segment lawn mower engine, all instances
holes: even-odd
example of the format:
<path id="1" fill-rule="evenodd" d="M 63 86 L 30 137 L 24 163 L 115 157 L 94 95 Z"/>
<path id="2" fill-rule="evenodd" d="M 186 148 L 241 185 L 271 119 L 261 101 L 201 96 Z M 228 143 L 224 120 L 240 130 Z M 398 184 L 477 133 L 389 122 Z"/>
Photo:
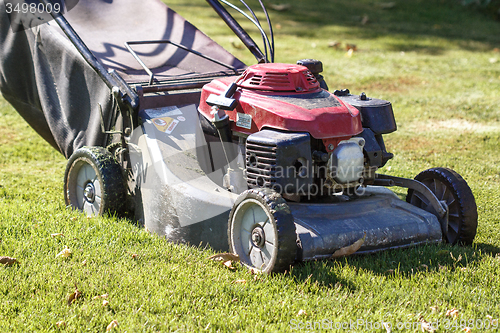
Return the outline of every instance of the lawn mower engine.
<path id="1" fill-rule="evenodd" d="M 271 188 L 289 200 L 298 201 L 341 192 L 355 196 L 355 190 L 361 186 L 372 183 L 375 179 L 375 171 L 391 158 L 392 154 L 386 152 L 382 135 L 397 130 L 390 102 L 369 98 L 363 94 L 356 96 L 349 94 L 348 90 L 337 91 L 333 94 L 321 88 L 324 82 L 319 74 L 322 70 L 321 62 L 313 60 L 301 60 L 299 65 L 269 63 L 251 66 L 240 77 L 215 80 L 203 88 L 200 111 L 207 119 L 212 119 L 223 140 L 227 142 L 238 141 L 245 158 L 245 177 L 248 188 Z M 228 187 L 236 188 L 235 184 L 226 181 Z"/>
<path id="2" fill-rule="evenodd" d="M 228 223 L 228 239 L 230 250 L 239 256 L 244 265 L 264 272 L 283 271 L 296 261 L 330 258 L 337 250 L 359 245 L 353 251 L 368 252 L 434 242 L 471 243 L 475 235 L 477 224 L 477 211 L 473 195 L 465 181 L 454 171 L 443 168 L 434 168 L 421 172 L 414 180 L 375 173 L 394 156 L 386 151 L 382 135 L 396 131 L 396 126 L 391 103 L 362 95 L 351 95 L 347 89 L 329 92 L 320 74 L 322 66 L 318 60 L 301 60 L 298 65 L 271 63 L 259 64 L 249 67 L 241 76 L 217 79 L 203 87 L 199 109 L 199 118 L 208 146 L 213 142 L 222 146 L 223 154 L 210 150 L 212 171 L 223 170 L 222 186 L 238 196 L 231 208 Z M 406 202 L 399 199 L 387 186 L 399 186 L 409 189 Z"/>

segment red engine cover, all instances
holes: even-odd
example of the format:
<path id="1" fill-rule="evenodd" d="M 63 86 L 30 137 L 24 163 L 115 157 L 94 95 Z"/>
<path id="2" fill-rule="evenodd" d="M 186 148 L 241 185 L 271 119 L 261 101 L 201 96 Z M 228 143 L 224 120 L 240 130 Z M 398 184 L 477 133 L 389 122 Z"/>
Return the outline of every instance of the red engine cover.
<path id="1" fill-rule="evenodd" d="M 237 80 L 238 89 L 232 98 L 238 99 L 238 105 L 235 110 L 226 112 L 232 122 L 232 127 L 234 131 L 250 134 L 257 132 L 264 128 L 269 128 L 297 132 L 309 132 L 311 136 L 317 139 L 323 139 L 326 144 L 327 139 L 337 139 L 349 138 L 362 132 L 360 113 L 355 107 L 344 103 L 334 95 L 320 88 L 316 79 L 305 66 L 272 63 L 250 66 L 241 77 L 232 77 L 215 80 L 203 87 L 199 111 L 212 121 L 211 108 L 205 101 L 210 94 L 222 95 L 228 85 Z"/>

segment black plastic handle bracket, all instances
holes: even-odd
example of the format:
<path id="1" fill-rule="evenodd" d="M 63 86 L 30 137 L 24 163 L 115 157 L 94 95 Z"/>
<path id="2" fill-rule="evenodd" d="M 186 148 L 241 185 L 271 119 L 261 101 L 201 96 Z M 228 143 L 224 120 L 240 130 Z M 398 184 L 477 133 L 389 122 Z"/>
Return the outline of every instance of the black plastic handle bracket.
<path id="1" fill-rule="evenodd" d="M 206 102 L 209 106 L 216 107 L 223 110 L 228 110 L 230 111 L 235 109 L 237 105 L 237 99 L 232 98 L 237 88 L 237 84 L 233 82 L 226 89 L 223 94 L 219 95 L 212 94 L 207 98 Z"/>

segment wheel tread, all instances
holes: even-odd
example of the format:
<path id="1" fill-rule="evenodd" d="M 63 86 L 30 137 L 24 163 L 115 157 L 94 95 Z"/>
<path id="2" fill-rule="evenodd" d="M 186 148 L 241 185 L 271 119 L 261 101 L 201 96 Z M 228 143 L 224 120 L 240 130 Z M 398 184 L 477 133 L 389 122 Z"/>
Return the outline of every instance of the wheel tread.
<path id="1" fill-rule="evenodd" d="M 230 214 L 228 226 L 228 237 L 230 245 L 230 250 L 235 251 L 232 247 L 231 224 L 233 213 L 238 204 L 247 198 L 255 198 L 268 207 L 275 220 L 277 231 L 277 251 L 276 260 L 269 272 L 281 273 L 288 269 L 295 262 L 297 251 L 297 245 L 295 223 L 289 207 L 284 199 L 274 190 L 267 188 L 262 188 L 258 189 L 251 189 L 244 192 L 237 199 Z"/>
<path id="2" fill-rule="evenodd" d="M 415 178 L 416 180 L 421 181 L 428 179 L 437 179 L 444 183 L 448 186 L 452 188 L 454 196 L 458 205 L 460 218 L 459 225 L 459 231 L 456 239 L 453 244 L 460 243 L 458 244 L 470 245 L 473 241 L 475 237 L 477 229 L 477 224 L 478 216 L 476 203 L 472 192 L 466 181 L 456 171 L 446 168 L 432 168 L 419 173 Z M 407 197 L 407 202 L 411 202 L 411 198 L 413 194 L 413 190 L 409 189 Z"/>
<path id="3" fill-rule="evenodd" d="M 102 181 L 101 185 L 103 188 L 102 206 L 100 208 L 99 214 L 114 214 L 123 215 L 126 209 L 126 187 L 121 168 L 115 158 L 106 148 L 94 146 L 90 147 L 85 146 L 78 149 L 73 153 L 68 161 L 64 178 L 64 194 L 66 205 L 70 205 L 71 201 L 68 195 L 68 180 L 75 162 L 79 159 L 87 159 L 93 163 L 98 169 Z"/>

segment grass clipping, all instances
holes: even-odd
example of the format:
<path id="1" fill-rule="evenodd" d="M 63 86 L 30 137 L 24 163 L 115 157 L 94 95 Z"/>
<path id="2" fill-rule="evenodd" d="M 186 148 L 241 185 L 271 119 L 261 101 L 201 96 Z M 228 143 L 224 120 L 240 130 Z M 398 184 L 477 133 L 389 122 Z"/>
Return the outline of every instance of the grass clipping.
<path id="1" fill-rule="evenodd" d="M 351 245 L 346 247 L 341 248 L 334 252 L 332 256 L 331 255 L 331 259 L 341 258 L 342 257 L 351 255 L 358 251 L 361 247 L 365 241 L 366 237 L 366 232 L 364 232 L 364 236 L 360 239 L 355 242 Z"/>

